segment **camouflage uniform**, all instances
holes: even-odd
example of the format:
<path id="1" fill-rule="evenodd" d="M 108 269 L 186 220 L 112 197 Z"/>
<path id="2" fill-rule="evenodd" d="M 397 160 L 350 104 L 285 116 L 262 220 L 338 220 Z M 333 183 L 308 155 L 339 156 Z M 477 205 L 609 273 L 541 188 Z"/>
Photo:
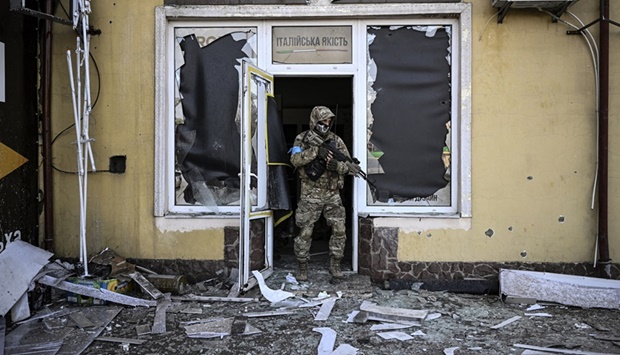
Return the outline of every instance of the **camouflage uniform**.
<path id="1" fill-rule="evenodd" d="M 301 228 L 299 235 L 295 238 L 294 245 L 295 254 L 300 264 L 307 264 L 312 238 L 314 223 L 318 221 L 322 213 L 332 230 L 332 234 L 329 242 L 330 256 L 339 263 L 343 256 L 346 238 L 345 212 L 339 192 L 344 186 L 344 176 L 350 173 L 346 164 L 339 161 L 335 170 L 326 169 L 316 181 L 311 180 L 305 170 L 305 166 L 313 162 L 317 158 L 319 147 L 307 140 L 308 130 L 299 134 L 296 138 L 292 149 L 291 162 L 297 169 L 301 182 L 301 191 L 295 218 L 297 226 Z M 326 107 L 317 105 L 312 111 L 310 119 L 310 127 L 309 131 L 313 131 L 319 121 L 335 115 Z M 342 139 L 333 132 L 329 131 L 321 137 L 326 141 L 332 140 L 336 143 L 336 147 L 345 155 L 350 158 L 348 150 Z"/>

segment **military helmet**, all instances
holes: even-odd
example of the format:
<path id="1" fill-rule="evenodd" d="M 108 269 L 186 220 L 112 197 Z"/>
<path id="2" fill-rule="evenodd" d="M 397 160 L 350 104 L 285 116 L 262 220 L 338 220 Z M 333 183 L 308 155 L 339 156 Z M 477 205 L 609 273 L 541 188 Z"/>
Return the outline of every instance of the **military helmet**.
<path id="1" fill-rule="evenodd" d="M 316 131 L 322 135 L 325 135 L 330 129 L 333 123 L 333 119 L 335 116 L 330 109 L 324 106 L 317 106 L 313 108 L 310 117 L 310 129 Z M 328 127 L 324 125 L 319 125 L 320 120 L 321 121 L 328 118 L 333 118 Z"/>

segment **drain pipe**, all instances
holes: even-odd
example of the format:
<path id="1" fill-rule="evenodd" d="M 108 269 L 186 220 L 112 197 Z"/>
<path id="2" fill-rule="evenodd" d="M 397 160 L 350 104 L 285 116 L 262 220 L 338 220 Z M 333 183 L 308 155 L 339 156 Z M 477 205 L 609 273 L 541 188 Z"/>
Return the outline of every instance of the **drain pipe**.
<path id="1" fill-rule="evenodd" d="M 43 145 L 42 150 L 43 160 L 44 220 L 44 247 L 46 251 L 54 252 L 54 236 L 53 213 L 53 185 L 52 176 L 53 172 L 52 165 L 51 132 L 51 60 L 52 55 L 51 51 L 52 37 L 52 20 L 45 18 L 42 34 L 41 32 L 42 50 L 42 54 L 41 58 L 42 64 L 41 82 L 42 92 L 42 139 Z M 45 0 L 45 14 L 52 14 L 52 0 Z"/>
<path id="2" fill-rule="evenodd" d="M 608 232 L 608 138 L 609 82 L 609 0 L 600 0 L 600 29 L 599 40 L 600 44 L 599 67 L 599 130 L 600 136 L 598 148 L 599 150 L 599 180 L 598 205 L 599 209 L 598 220 L 598 240 L 599 258 L 598 262 L 602 267 L 600 273 L 600 277 L 605 278 L 611 278 L 611 260 L 609 255 Z"/>

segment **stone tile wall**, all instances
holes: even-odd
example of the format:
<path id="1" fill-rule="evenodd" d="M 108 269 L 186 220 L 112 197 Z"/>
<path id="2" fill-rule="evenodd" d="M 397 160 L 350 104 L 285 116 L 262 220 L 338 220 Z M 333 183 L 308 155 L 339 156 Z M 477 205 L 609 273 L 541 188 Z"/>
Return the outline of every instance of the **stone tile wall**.
<path id="1" fill-rule="evenodd" d="M 398 228 L 374 228 L 372 218 L 360 219 L 359 236 L 359 274 L 370 276 L 372 282 L 378 282 L 397 279 L 402 280 L 445 280 L 482 279 L 493 280 L 498 278 L 500 268 L 547 272 L 583 276 L 600 277 L 600 269 L 594 268 L 591 263 L 548 263 L 492 262 L 469 263 L 459 262 L 401 262 L 397 261 L 398 243 Z M 611 264 L 612 279 L 620 279 L 620 264 Z"/>

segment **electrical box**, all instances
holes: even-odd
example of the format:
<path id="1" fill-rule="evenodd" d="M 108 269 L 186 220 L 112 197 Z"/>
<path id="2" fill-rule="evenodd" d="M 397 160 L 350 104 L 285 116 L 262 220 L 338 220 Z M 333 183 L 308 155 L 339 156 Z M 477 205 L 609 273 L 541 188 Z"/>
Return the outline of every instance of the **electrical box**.
<path id="1" fill-rule="evenodd" d="M 71 25 L 72 21 L 68 19 L 60 18 L 53 15 L 42 12 L 42 9 L 39 10 L 38 1 L 24 0 L 9 0 L 9 10 L 13 12 L 20 13 L 25 15 L 32 16 L 42 19 L 50 20 L 56 22 L 67 25 Z M 69 0 L 69 14 L 73 14 L 74 10 L 77 9 L 77 0 Z M 69 15 L 70 18 L 73 15 Z"/>
<path id="2" fill-rule="evenodd" d="M 531 8 L 552 9 L 556 9 L 576 3 L 579 0 L 492 0 L 492 6 L 501 8 L 507 5 L 511 6 L 511 8 Z"/>
<path id="3" fill-rule="evenodd" d="M 503 19 L 508 11 L 511 9 L 537 9 L 544 10 L 552 14 L 558 18 L 565 12 L 567 8 L 577 2 L 579 0 L 491 0 L 492 6 L 498 8 L 498 23 L 502 23 Z M 555 17 L 554 22 L 557 20 Z"/>

